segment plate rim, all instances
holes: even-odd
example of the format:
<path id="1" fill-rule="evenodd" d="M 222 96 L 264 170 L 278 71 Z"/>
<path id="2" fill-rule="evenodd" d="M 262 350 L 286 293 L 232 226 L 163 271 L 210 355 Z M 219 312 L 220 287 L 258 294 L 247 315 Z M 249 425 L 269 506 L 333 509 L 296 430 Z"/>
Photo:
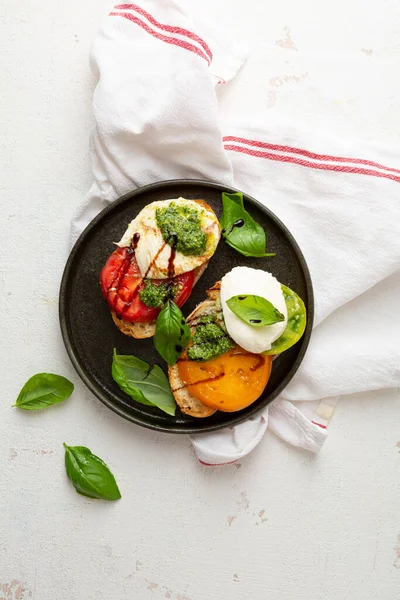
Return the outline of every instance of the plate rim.
<path id="1" fill-rule="evenodd" d="M 249 419 L 269 405 L 283 390 L 290 382 L 300 366 L 308 347 L 313 327 L 314 315 L 314 296 L 312 280 L 306 260 L 297 242 L 285 224 L 268 208 L 257 199 L 242 191 L 231 186 L 200 179 L 186 179 L 171 179 L 149 184 L 128 192 L 109 204 L 92 219 L 81 233 L 75 242 L 65 264 L 61 280 L 59 292 L 59 319 L 62 337 L 67 353 L 78 375 L 86 386 L 101 402 L 115 413 L 127 420 L 145 428 L 161 432 L 187 435 L 205 433 L 234 426 Z M 230 193 L 239 192 L 262 210 L 286 235 L 299 261 L 304 274 L 308 297 L 307 318 L 306 328 L 302 340 L 302 346 L 295 361 L 283 380 L 270 395 L 263 406 L 255 406 L 243 415 L 239 413 L 228 422 L 204 426 L 200 428 L 193 426 L 177 427 L 152 424 L 133 414 L 126 408 L 122 406 L 117 406 L 109 399 L 105 390 L 91 379 L 81 365 L 69 336 L 65 307 L 67 286 L 75 258 L 84 239 L 108 213 L 113 211 L 118 206 L 140 194 L 166 187 L 172 187 L 178 185 L 203 186 Z"/>

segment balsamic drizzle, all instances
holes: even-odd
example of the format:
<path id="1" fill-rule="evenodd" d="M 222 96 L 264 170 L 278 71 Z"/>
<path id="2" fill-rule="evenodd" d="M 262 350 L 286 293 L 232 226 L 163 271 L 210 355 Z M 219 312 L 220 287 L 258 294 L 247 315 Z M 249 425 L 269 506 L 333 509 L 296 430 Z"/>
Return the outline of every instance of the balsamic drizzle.
<path id="1" fill-rule="evenodd" d="M 172 392 L 176 392 L 176 391 L 200 384 L 218 380 L 225 376 L 225 372 L 223 372 L 219 374 L 208 378 L 199 380 L 195 382 L 187 384 L 184 384 L 184 385 L 174 389 L 172 389 Z"/>
<path id="2" fill-rule="evenodd" d="M 143 278 L 145 279 L 148 275 L 153 266 L 155 265 L 156 261 L 161 253 L 164 249 L 167 243 L 165 241 L 153 258 L 148 267 Z"/>
<path id="3" fill-rule="evenodd" d="M 168 277 L 172 278 L 173 277 L 174 277 L 175 272 L 175 268 L 174 263 L 176 255 L 176 248 L 178 241 L 178 237 L 176 233 L 174 232 L 168 237 L 170 248 L 171 246 L 171 251 L 168 263 Z"/>
<path id="4" fill-rule="evenodd" d="M 232 225 L 228 233 L 227 234 L 226 229 L 224 229 L 222 230 L 222 234 L 226 235 L 230 235 L 232 232 L 234 228 L 239 228 L 243 227 L 245 223 L 243 219 L 237 219 Z"/>

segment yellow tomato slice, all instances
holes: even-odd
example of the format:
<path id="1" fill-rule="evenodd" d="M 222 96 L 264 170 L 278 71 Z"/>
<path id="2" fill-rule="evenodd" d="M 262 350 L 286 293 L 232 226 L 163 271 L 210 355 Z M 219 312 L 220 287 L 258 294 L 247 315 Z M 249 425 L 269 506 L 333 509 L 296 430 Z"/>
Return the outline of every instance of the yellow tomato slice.
<path id="1" fill-rule="evenodd" d="M 213 360 L 202 362 L 188 360 L 185 355 L 178 362 L 179 375 L 184 385 L 192 395 L 205 405 L 221 411 L 231 412 L 240 410 L 248 406 L 258 399 L 264 390 L 270 376 L 272 364 L 272 357 L 248 352 L 237 345 L 236 347 Z"/>

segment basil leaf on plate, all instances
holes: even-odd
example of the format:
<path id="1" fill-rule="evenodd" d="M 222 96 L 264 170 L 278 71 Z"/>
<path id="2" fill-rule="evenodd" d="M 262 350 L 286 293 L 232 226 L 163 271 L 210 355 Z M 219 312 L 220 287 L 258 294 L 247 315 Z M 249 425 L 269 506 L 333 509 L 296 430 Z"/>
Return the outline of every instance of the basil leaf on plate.
<path id="1" fill-rule="evenodd" d="M 156 332 L 154 336 L 154 344 L 156 349 L 162 357 L 170 365 L 175 364 L 177 360 L 189 343 L 191 335 L 190 330 L 182 313 L 178 306 L 169 299 L 160 312 L 156 322 Z"/>
<path id="2" fill-rule="evenodd" d="M 87 497 L 108 500 L 110 501 L 120 499 L 121 495 L 115 479 L 108 467 L 102 459 L 92 453 L 88 448 L 81 446 L 69 446 L 64 443 L 65 453 L 65 464 L 67 475 L 78 493 Z"/>
<path id="3" fill-rule="evenodd" d="M 249 257 L 256 257 L 275 256 L 275 253 L 266 253 L 266 235 L 264 230 L 251 216 L 244 207 L 242 192 L 231 193 L 223 192 L 222 195 L 223 213 L 220 222 L 223 237 L 229 245 L 243 255 Z"/>
<path id="4" fill-rule="evenodd" d="M 124 392 L 136 401 L 144 405 L 157 407 L 169 415 L 175 415 L 176 405 L 169 383 L 168 379 L 163 370 L 157 365 L 151 366 L 147 363 L 136 357 L 131 355 L 118 355 L 114 349 L 112 368 L 112 376 L 114 380 Z"/>
<path id="5" fill-rule="evenodd" d="M 43 409 L 54 404 L 60 403 L 67 399 L 72 393 L 74 389 L 74 385 L 67 379 L 58 375 L 46 373 L 40 373 L 31 377 L 25 384 L 21 390 L 14 406 L 24 410 L 38 410 Z"/>
<path id="6" fill-rule="evenodd" d="M 288 315 L 288 319 L 286 327 L 282 334 L 272 345 L 270 350 L 263 352 L 263 354 L 270 355 L 276 355 L 288 349 L 298 342 L 304 333 L 306 326 L 307 319 L 306 314 L 306 309 L 303 301 L 297 294 L 285 285 L 280 285 L 285 299 Z"/>
<path id="7" fill-rule="evenodd" d="M 257 295 L 242 294 L 234 296 L 227 300 L 227 305 L 234 314 L 245 323 L 254 327 L 260 327 L 274 324 L 283 321 L 285 318 L 283 314 L 277 309 L 273 305 L 269 300 Z"/>

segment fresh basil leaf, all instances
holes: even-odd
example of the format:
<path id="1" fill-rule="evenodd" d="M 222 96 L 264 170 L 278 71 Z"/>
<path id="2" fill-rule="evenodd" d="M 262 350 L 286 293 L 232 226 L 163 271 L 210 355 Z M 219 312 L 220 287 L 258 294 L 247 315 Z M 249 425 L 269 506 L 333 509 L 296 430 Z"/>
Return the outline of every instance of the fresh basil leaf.
<path id="1" fill-rule="evenodd" d="M 65 453 L 65 465 L 67 474 L 78 493 L 87 497 L 108 500 L 116 500 L 121 498 L 119 488 L 113 475 L 102 459 L 92 453 L 88 448 L 80 446 L 69 446 L 64 443 Z"/>
<path id="2" fill-rule="evenodd" d="M 154 336 L 154 344 L 156 349 L 162 357 L 170 365 L 175 364 L 177 360 L 184 350 L 188 345 L 190 341 L 190 330 L 182 313 L 178 306 L 169 299 L 160 312 L 156 322 L 156 332 Z"/>
<path id="3" fill-rule="evenodd" d="M 273 305 L 269 300 L 257 295 L 247 295 L 243 294 L 234 296 L 227 300 L 227 305 L 234 314 L 245 323 L 254 327 L 260 327 L 274 324 L 283 321 L 285 318 L 283 314 L 277 309 Z"/>
<path id="4" fill-rule="evenodd" d="M 286 286 L 281 285 L 282 292 L 283 292 L 287 308 L 288 316 L 287 326 L 282 334 L 272 345 L 270 350 L 263 352 L 263 354 L 270 355 L 276 355 L 288 349 L 298 342 L 304 333 L 307 320 L 306 313 L 306 309 L 303 301 L 296 293 Z"/>
<path id="5" fill-rule="evenodd" d="M 117 355 L 115 348 L 114 350 L 112 369 L 112 376 L 114 380 L 125 393 L 129 395 L 138 402 L 149 406 L 153 406 L 152 402 L 147 400 L 140 388 L 136 384 L 143 381 L 148 376 L 150 368 L 149 364 L 134 356 L 126 355 Z"/>
<path id="6" fill-rule="evenodd" d="M 124 392 L 136 401 L 145 405 L 158 407 L 159 409 L 172 416 L 175 414 L 176 406 L 175 401 L 169 383 L 168 379 L 163 370 L 157 365 L 152 367 L 147 363 L 134 356 L 128 355 L 118 355 L 114 349 L 112 368 L 112 376 L 114 380 Z"/>
<path id="7" fill-rule="evenodd" d="M 220 222 L 223 237 L 229 245 L 243 255 L 249 257 L 256 257 L 275 256 L 275 253 L 266 253 L 266 235 L 264 230 L 251 216 L 244 207 L 243 196 L 240 192 L 232 193 L 222 192 L 223 213 Z"/>
<path id="8" fill-rule="evenodd" d="M 222 193 L 223 212 L 220 220 L 220 224 L 222 229 L 227 229 L 231 228 L 233 223 L 237 219 L 233 219 L 235 212 L 235 206 L 244 211 L 243 193 L 237 192 L 231 193 L 225 192 Z"/>
<path id="9" fill-rule="evenodd" d="M 24 410 L 40 410 L 45 408 L 54 404 L 60 403 L 67 399 L 72 393 L 74 389 L 74 385 L 67 379 L 58 375 L 46 373 L 41 373 L 33 376 L 27 381 L 21 390 L 14 406 Z"/>

